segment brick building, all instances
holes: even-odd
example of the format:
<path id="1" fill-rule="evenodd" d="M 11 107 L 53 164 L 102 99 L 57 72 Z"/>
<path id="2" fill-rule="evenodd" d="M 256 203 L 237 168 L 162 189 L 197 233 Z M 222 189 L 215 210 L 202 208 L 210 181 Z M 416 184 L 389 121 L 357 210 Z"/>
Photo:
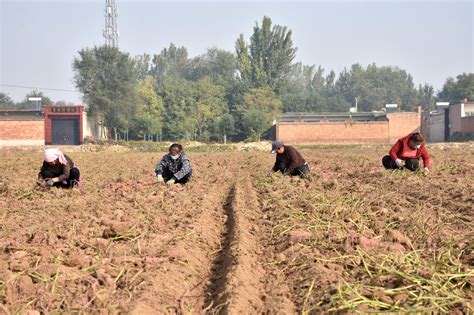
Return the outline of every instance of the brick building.
<path id="1" fill-rule="evenodd" d="M 40 145 L 44 144 L 44 118 L 41 110 L 0 110 L 0 146 L 36 145 Z"/>
<path id="2" fill-rule="evenodd" d="M 357 144 L 374 143 L 381 144 L 394 143 L 399 138 L 412 132 L 420 130 L 421 118 L 421 109 L 417 112 L 401 112 L 387 113 L 383 112 L 363 113 L 337 113 L 315 114 L 284 114 L 276 124 L 276 138 L 280 139 L 289 144 Z"/>
<path id="3" fill-rule="evenodd" d="M 90 126 L 87 122 L 87 116 L 83 105 L 71 106 L 45 106 L 43 110 L 0 110 L 0 146 L 45 145 L 43 144 L 62 145 L 73 145 L 82 144 L 84 136 L 90 135 Z"/>

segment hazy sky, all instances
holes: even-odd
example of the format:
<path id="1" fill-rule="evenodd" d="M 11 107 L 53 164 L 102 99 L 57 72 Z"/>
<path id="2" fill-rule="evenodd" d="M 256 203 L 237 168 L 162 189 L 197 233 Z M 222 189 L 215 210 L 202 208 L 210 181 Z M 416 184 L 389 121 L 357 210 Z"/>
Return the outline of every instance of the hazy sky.
<path id="1" fill-rule="evenodd" d="M 146 53 L 157 54 L 171 42 L 187 48 L 191 57 L 205 52 L 207 48 L 216 47 L 234 51 L 235 40 L 241 32 L 248 38 L 256 21 L 260 21 L 264 15 L 269 16 L 275 24 L 286 25 L 293 31 L 293 41 L 298 48 L 296 60 L 308 64 L 322 65 L 328 73 L 331 69 L 338 72 L 356 62 L 366 65 L 374 62 L 379 65 L 396 65 L 412 74 L 416 84 L 427 82 L 439 90 L 448 76 L 454 77 L 463 72 L 474 72 L 474 41 L 473 37 L 474 1 L 417 1 L 344 1 L 330 2 L 306 1 L 302 2 L 276 1 L 172 1 L 132 1 L 116 0 L 119 10 L 119 46 L 121 50 L 135 54 Z M 105 0 L 77 1 L 14 1 L 0 0 L 0 85 L 0 91 L 8 93 L 14 100 L 21 100 L 30 89 L 1 86 L 9 85 L 70 90 L 74 90 L 71 65 L 73 58 L 81 48 L 101 45 L 104 41 L 102 36 Z M 54 100 L 81 102 L 80 95 L 75 92 L 42 90 L 45 94 Z"/>

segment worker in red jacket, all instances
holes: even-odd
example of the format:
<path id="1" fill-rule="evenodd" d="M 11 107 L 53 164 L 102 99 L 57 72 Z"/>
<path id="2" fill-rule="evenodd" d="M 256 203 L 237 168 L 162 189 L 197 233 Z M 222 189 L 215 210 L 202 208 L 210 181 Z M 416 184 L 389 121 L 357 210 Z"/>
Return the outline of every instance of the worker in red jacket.
<path id="1" fill-rule="evenodd" d="M 428 175 L 430 164 L 430 158 L 425 146 L 425 141 L 423 136 L 418 132 L 415 133 L 412 133 L 398 140 L 389 152 L 389 155 L 384 156 L 382 160 L 383 166 L 387 169 L 399 169 L 406 168 L 412 171 L 416 171 L 420 168 L 419 161 L 421 157 L 424 167 L 423 171 L 424 175 Z"/>

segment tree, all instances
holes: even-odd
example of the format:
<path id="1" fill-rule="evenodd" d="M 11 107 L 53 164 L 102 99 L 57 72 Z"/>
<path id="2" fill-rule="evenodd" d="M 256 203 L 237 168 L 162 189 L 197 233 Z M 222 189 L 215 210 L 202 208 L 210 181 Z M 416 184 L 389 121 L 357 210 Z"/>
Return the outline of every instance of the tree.
<path id="1" fill-rule="evenodd" d="M 29 98 L 34 97 L 39 97 L 42 99 L 41 102 L 41 106 L 46 106 L 54 104 L 54 103 L 49 97 L 45 95 L 41 92 L 37 90 L 32 90 L 34 91 L 29 92 L 22 101 L 14 105 L 15 109 L 21 109 L 19 110 L 26 109 L 31 109 L 35 108 L 36 104 L 30 101 L 29 102 Z"/>
<path id="2" fill-rule="evenodd" d="M 135 86 L 136 82 L 134 70 L 134 63 L 131 57 L 126 53 L 120 52 L 117 48 L 108 46 L 102 46 L 79 51 L 79 56 L 74 59 L 73 65 L 75 85 L 83 95 L 83 100 L 89 107 L 89 111 L 91 115 L 103 120 L 105 126 L 114 130 L 117 138 L 117 130 L 124 130 L 128 129 L 129 125 L 137 110 L 137 102 Z"/>
<path id="3" fill-rule="evenodd" d="M 142 81 L 146 78 L 145 77 L 149 75 L 150 71 L 150 55 L 146 54 L 140 54 L 142 55 L 138 55 L 133 58 L 135 79 L 138 82 Z"/>
<path id="4" fill-rule="evenodd" d="M 190 60 L 187 72 L 187 79 L 194 81 L 198 81 L 207 77 L 215 84 L 219 84 L 225 86 L 236 78 L 236 60 L 233 53 L 217 48 L 209 48 L 205 54 L 196 57 Z"/>
<path id="5" fill-rule="evenodd" d="M 349 71 L 345 69 L 341 72 L 335 84 L 335 93 L 343 95 L 347 104 L 353 104 L 357 97 L 359 111 L 367 111 L 380 110 L 386 103 L 398 103 L 400 110 L 412 110 L 417 101 L 417 91 L 414 86 L 413 79 L 406 71 L 395 67 L 378 67 L 374 64 L 368 65 L 366 69 L 359 64 L 354 64 Z"/>
<path id="6" fill-rule="evenodd" d="M 235 131 L 235 122 L 234 118 L 231 114 L 227 113 L 226 113 L 216 118 L 216 128 L 217 132 L 221 135 L 224 143 L 225 145 L 227 142 L 227 137 Z"/>
<path id="7" fill-rule="evenodd" d="M 13 101 L 6 93 L 0 92 L 0 109 L 13 109 L 15 108 L 15 104 Z"/>
<path id="8" fill-rule="evenodd" d="M 193 111 L 195 106 L 195 101 L 194 94 L 195 92 L 193 83 L 186 80 L 170 77 L 165 77 L 158 85 L 158 95 L 163 99 L 164 109 L 164 124 L 163 129 L 166 138 L 174 140 L 187 139 L 195 138 L 196 122 Z"/>
<path id="9" fill-rule="evenodd" d="M 224 93 L 222 87 L 212 84 L 210 80 L 206 78 L 199 81 L 195 84 L 195 110 L 194 115 L 196 122 L 196 135 L 199 140 L 208 140 L 211 132 L 211 128 L 216 118 L 224 113 L 226 109 L 226 105 L 224 99 Z"/>
<path id="10" fill-rule="evenodd" d="M 162 98 L 156 93 L 157 87 L 156 81 L 151 76 L 147 76 L 137 85 L 136 90 L 138 101 L 138 113 L 133 122 L 133 132 L 135 136 L 146 139 L 147 135 L 154 135 L 161 133 L 163 125 L 162 118 L 164 110 L 164 106 Z"/>
<path id="11" fill-rule="evenodd" d="M 452 104 L 458 103 L 465 98 L 471 101 L 474 100 L 474 73 L 462 73 L 455 78 L 457 79 L 448 78 L 443 86 L 442 90 L 438 94 L 437 99 L 440 101 L 448 101 Z"/>
<path id="12" fill-rule="evenodd" d="M 251 81 L 246 83 L 251 87 L 258 88 L 270 87 L 275 92 L 279 92 L 287 82 L 291 69 L 291 65 L 297 50 L 293 45 L 291 37 L 292 33 L 286 26 L 274 25 L 273 28 L 271 18 L 264 16 L 261 27 L 257 22 L 248 46 L 241 34 L 236 42 L 236 50 L 239 70 L 242 81 Z"/>
<path id="13" fill-rule="evenodd" d="M 435 100 L 434 94 L 434 90 L 433 86 L 426 83 L 423 85 L 419 84 L 418 93 L 418 98 L 419 104 L 425 109 L 423 110 L 429 111 L 434 104 Z"/>
<path id="14" fill-rule="evenodd" d="M 262 133 L 271 127 L 272 121 L 276 119 L 281 113 L 282 104 L 280 100 L 276 98 L 275 93 L 268 88 L 264 89 L 252 89 L 244 95 L 244 102 L 238 109 L 239 112 L 242 118 L 243 125 L 247 134 L 248 138 L 259 141 L 260 141 Z"/>
<path id="15" fill-rule="evenodd" d="M 154 55 L 152 62 L 150 73 L 158 81 L 163 80 L 166 76 L 170 76 L 174 78 L 185 78 L 187 71 L 189 62 L 187 49 L 184 47 L 176 47 L 172 42 L 169 47 L 162 50 L 159 55 Z"/>

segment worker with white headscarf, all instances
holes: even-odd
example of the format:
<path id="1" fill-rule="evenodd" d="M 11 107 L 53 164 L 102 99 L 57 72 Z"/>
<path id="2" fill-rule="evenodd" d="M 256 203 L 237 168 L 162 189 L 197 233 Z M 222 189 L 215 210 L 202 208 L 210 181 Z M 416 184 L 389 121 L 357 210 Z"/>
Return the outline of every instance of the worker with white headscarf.
<path id="1" fill-rule="evenodd" d="M 79 169 L 74 164 L 70 157 L 62 153 L 59 149 L 53 148 L 44 149 L 44 161 L 38 176 L 38 184 L 43 187 L 53 187 L 70 188 L 81 185 Z"/>

